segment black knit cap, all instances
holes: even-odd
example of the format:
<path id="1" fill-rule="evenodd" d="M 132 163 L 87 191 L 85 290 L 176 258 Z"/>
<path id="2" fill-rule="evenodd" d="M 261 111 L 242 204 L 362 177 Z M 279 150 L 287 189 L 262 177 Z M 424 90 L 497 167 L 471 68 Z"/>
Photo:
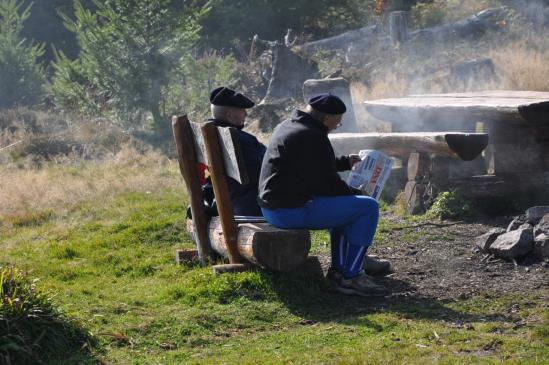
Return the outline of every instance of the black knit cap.
<path id="1" fill-rule="evenodd" d="M 325 93 L 314 96 L 309 99 L 308 104 L 315 110 L 329 114 L 333 114 L 335 115 L 342 114 L 346 112 L 346 107 L 343 101 L 338 97 L 329 93 Z"/>
<path id="2" fill-rule="evenodd" d="M 221 106 L 226 106 L 240 108 L 250 108 L 254 106 L 254 102 L 247 97 L 240 93 L 226 87 L 219 87 L 211 91 L 210 96 L 210 103 L 214 105 Z"/>

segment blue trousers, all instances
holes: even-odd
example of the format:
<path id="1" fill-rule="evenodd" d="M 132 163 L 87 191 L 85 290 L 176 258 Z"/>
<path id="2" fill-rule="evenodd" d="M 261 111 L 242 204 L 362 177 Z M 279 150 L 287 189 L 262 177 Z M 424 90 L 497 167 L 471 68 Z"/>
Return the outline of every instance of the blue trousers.
<path id="1" fill-rule="evenodd" d="M 367 249 L 371 244 L 376 230 L 379 217 L 379 210 L 377 201 L 371 197 L 349 195 L 351 196 L 322 196 L 316 197 L 308 202 L 303 207 L 293 208 L 271 209 L 262 208 L 263 215 L 268 222 L 277 227 L 287 229 L 329 229 L 331 241 L 332 267 L 341 272 L 347 277 L 352 277 L 357 275 L 361 269 L 363 260 Z"/>

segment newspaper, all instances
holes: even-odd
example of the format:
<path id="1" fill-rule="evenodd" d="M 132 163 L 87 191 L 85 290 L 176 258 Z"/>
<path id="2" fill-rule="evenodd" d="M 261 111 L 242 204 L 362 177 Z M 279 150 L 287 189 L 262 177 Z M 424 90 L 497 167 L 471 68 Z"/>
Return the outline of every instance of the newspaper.
<path id="1" fill-rule="evenodd" d="M 372 150 L 360 150 L 359 155 L 362 160 L 354 165 L 348 177 L 347 181 L 348 185 L 357 189 L 361 190 L 364 195 L 367 195 L 379 201 L 382 192 L 385 184 L 391 172 L 393 161 L 390 157 L 380 151 Z"/>

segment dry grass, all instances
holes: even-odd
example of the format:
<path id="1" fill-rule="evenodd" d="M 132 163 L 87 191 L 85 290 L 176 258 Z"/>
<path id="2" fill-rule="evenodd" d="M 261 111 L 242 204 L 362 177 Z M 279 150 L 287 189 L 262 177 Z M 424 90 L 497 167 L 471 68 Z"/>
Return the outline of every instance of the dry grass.
<path id="1" fill-rule="evenodd" d="M 177 164 L 158 152 L 141 153 L 126 145 L 117 153 L 96 161 L 83 161 L 72 165 L 50 164 L 39 169 L 21 169 L 11 165 L 0 166 L 0 221 L 16 225 L 33 224 L 54 215 L 63 214 L 80 202 L 107 200 L 120 193 L 129 192 L 153 192 L 172 187 L 181 187 L 182 183 Z"/>
<path id="2" fill-rule="evenodd" d="M 541 38 L 539 42 L 529 39 L 523 39 L 523 40 L 512 43 L 507 46 L 495 49 L 490 52 L 490 56 L 493 60 L 495 64 L 501 80 L 499 85 L 501 89 L 507 89 L 541 91 L 549 91 L 549 47 L 539 47 L 539 44 L 543 44 Z M 538 45 L 537 47 L 532 46 L 534 43 Z"/>

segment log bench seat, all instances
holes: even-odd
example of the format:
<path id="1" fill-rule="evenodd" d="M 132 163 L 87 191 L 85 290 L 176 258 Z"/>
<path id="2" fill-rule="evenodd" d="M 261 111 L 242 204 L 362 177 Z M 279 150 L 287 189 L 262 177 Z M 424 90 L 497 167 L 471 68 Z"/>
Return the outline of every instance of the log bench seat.
<path id="1" fill-rule="evenodd" d="M 239 143 L 238 132 L 235 128 L 218 127 L 212 122 L 200 124 L 190 122 L 186 116 L 172 117 L 172 126 L 180 168 L 191 203 L 192 220 L 187 220 L 187 230 L 197 246 L 200 263 L 206 265 L 217 260 L 216 254 L 230 261 L 225 270 L 214 266 L 214 272 L 238 271 L 249 264 L 276 271 L 291 271 L 306 261 L 311 245 L 310 233 L 306 230 L 286 230 L 277 228 L 265 222 L 263 217 L 234 216 L 227 183 L 228 176 L 243 184 L 248 183 L 248 177 Z M 199 163 L 208 166 L 217 205 L 219 216 L 207 219 L 204 209 L 198 167 Z"/>

